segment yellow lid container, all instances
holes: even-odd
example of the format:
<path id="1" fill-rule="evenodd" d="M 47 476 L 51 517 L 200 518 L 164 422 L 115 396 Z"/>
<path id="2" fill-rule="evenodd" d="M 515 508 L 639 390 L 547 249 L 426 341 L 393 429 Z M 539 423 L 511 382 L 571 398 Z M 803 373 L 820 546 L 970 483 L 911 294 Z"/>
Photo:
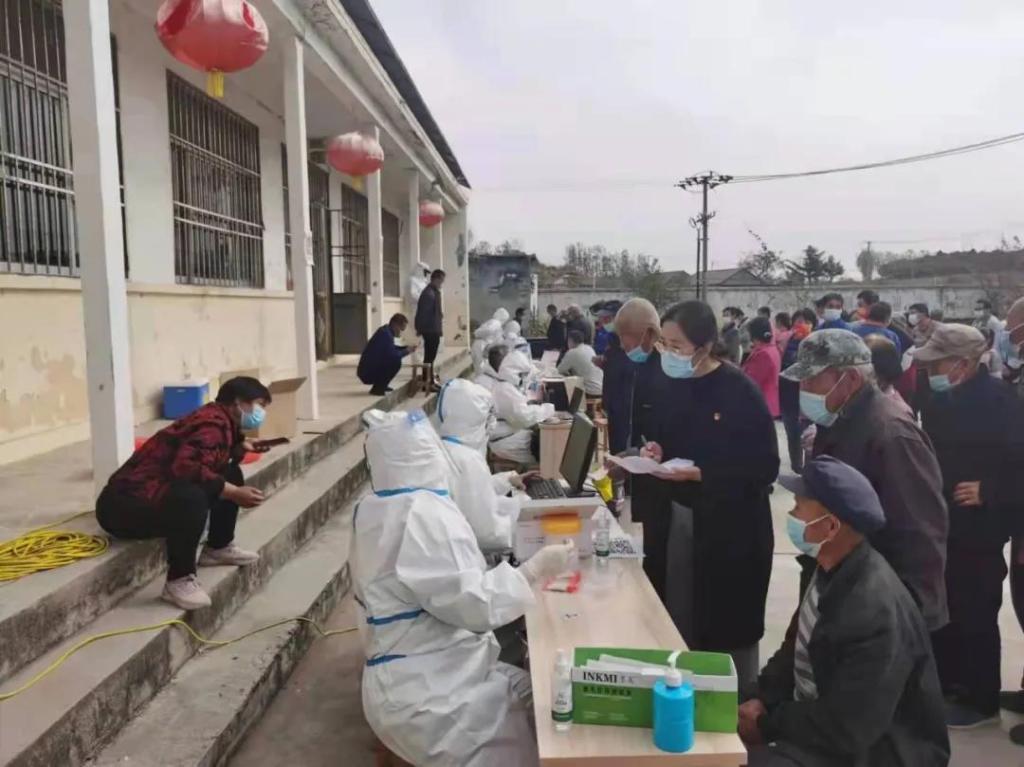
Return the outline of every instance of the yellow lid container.
<path id="1" fill-rule="evenodd" d="M 582 529 L 582 524 L 578 516 L 574 514 L 550 515 L 541 519 L 541 526 L 545 535 L 553 535 L 574 536 L 580 533 Z"/>

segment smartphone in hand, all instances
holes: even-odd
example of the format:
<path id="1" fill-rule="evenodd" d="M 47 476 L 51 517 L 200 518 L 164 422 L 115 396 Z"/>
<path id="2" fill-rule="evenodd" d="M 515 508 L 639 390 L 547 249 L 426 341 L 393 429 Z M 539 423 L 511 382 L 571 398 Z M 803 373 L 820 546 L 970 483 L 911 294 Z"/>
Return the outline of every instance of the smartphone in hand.
<path id="1" fill-rule="evenodd" d="M 276 438 L 267 440 L 257 440 L 253 442 L 253 446 L 257 451 L 264 452 L 276 446 L 286 444 L 290 442 L 290 439 L 285 437 Z"/>

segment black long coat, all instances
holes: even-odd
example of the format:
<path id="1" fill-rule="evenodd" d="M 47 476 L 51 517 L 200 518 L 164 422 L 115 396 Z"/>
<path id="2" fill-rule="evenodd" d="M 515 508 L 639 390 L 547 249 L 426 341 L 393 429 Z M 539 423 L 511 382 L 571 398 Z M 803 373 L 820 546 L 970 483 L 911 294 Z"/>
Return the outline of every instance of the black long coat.
<path id="1" fill-rule="evenodd" d="M 727 650 L 749 646 L 763 637 L 765 605 L 772 564 L 774 541 L 769 495 L 779 468 L 778 446 L 774 423 L 759 388 L 737 368 L 725 363 L 707 376 L 691 379 L 670 379 L 662 373 L 656 352 L 638 371 L 634 396 L 633 442 L 638 445 L 644 438 L 662 445 L 665 459 L 684 458 L 693 460 L 702 472 L 702 482 L 674 483 L 647 477 L 633 483 L 633 517 L 645 523 L 645 544 L 650 562 L 649 574 L 656 588 L 663 587 L 665 549 L 670 502 L 675 501 L 694 510 L 694 649 Z"/>

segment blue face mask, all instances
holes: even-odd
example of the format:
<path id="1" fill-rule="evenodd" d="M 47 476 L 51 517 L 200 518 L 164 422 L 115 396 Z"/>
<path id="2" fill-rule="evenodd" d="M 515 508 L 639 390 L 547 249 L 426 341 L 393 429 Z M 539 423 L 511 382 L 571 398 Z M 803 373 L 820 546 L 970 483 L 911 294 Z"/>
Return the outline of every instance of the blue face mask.
<path id="1" fill-rule="evenodd" d="M 643 346 L 638 346 L 627 352 L 627 357 L 633 362 L 637 364 L 643 364 L 650 358 L 650 352 L 644 351 Z"/>
<path id="2" fill-rule="evenodd" d="M 954 387 L 950 380 L 948 374 L 943 374 L 941 375 L 930 376 L 928 380 L 930 389 L 935 392 L 948 392 Z"/>
<path id="3" fill-rule="evenodd" d="M 258 429 L 264 423 L 266 415 L 265 409 L 258 404 L 254 404 L 251 411 L 242 411 L 240 421 L 241 430 L 248 431 Z"/>
<path id="4" fill-rule="evenodd" d="M 805 532 L 807 527 L 823 520 L 826 516 L 819 517 L 819 518 L 810 522 L 805 522 L 790 515 L 787 516 L 787 532 L 789 537 L 796 548 L 803 553 L 813 558 L 817 558 L 823 542 L 812 543 L 805 540 Z"/>
<path id="5" fill-rule="evenodd" d="M 799 394 L 799 402 L 801 411 L 806 418 L 819 425 L 826 427 L 833 425 L 838 417 L 838 412 L 834 413 L 828 410 L 827 399 L 845 377 L 845 372 L 827 394 L 822 395 L 802 390 Z"/>
<path id="6" fill-rule="evenodd" d="M 1003 361 L 1011 370 L 1019 370 L 1024 362 L 1020 357 L 1019 346 L 1013 344 L 1010 338 L 1010 331 L 1006 330 L 1001 330 L 996 338 L 995 347 Z"/>
<path id="7" fill-rule="evenodd" d="M 681 355 L 670 351 L 666 351 L 661 354 L 660 358 L 662 370 L 668 377 L 676 379 L 688 379 L 694 376 L 694 372 L 693 357 Z"/>

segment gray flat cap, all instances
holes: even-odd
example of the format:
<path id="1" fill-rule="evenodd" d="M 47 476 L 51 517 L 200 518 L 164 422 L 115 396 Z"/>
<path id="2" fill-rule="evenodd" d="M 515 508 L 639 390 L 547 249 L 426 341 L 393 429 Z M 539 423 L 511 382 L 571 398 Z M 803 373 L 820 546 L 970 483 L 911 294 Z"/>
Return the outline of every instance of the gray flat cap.
<path id="1" fill-rule="evenodd" d="M 802 381 L 813 377 L 831 367 L 849 367 L 862 364 L 872 364 L 871 352 L 861 337 L 850 331 L 841 329 L 825 329 L 813 333 L 803 340 L 799 347 L 796 363 L 782 372 L 782 376 L 792 381 Z"/>

